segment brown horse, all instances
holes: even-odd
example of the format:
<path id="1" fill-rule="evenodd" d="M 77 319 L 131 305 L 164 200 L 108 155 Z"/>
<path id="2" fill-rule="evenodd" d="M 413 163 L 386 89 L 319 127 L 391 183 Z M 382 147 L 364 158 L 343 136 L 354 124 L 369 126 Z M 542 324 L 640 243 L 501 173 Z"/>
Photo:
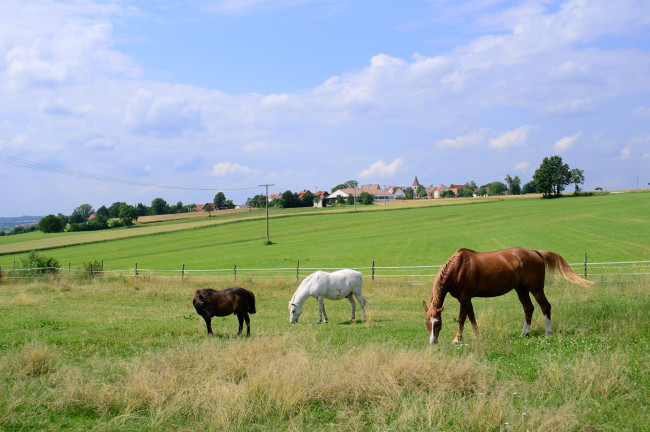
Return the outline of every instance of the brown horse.
<path id="1" fill-rule="evenodd" d="M 460 342 L 466 317 L 469 317 L 475 331 L 478 331 L 471 299 L 475 297 L 493 297 L 502 295 L 514 289 L 524 309 L 525 319 L 521 337 L 526 336 L 530 329 L 532 315 L 534 307 L 528 293 L 532 293 L 541 308 L 546 320 L 546 338 L 551 334 L 551 306 L 544 293 L 545 270 L 558 271 L 563 278 L 584 287 L 592 283 L 579 277 L 561 256 L 556 253 L 547 251 L 536 251 L 519 248 L 514 248 L 491 252 L 478 253 L 469 249 L 461 248 L 442 266 L 435 279 L 429 304 L 423 301 L 430 344 L 436 343 L 442 325 L 441 314 L 445 297 L 448 293 L 460 302 L 459 327 L 454 343 Z"/>
<path id="2" fill-rule="evenodd" d="M 236 314 L 239 321 L 239 328 L 238 335 L 241 335 L 244 321 L 246 322 L 247 330 L 247 336 L 250 336 L 250 324 L 249 313 L 256 314 L 255 301 L 255 297 L 252 292 L 240 287 L 231 287 L 219 291 L 211 289 L 203 289 L 197 290 L 193 299 L 194 306 L 198 314 L 205 320 L 208 334 L 213 334 L 211 324 L 211 317 L 216 316 L 221 317 Z"/>

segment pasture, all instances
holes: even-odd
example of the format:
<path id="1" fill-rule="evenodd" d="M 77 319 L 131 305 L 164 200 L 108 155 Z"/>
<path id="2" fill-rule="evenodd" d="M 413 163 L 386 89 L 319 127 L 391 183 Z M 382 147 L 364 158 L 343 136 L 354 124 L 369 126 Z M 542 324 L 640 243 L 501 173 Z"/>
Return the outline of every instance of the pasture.
<path id="1" fill-rule="evenodd" d="M 372 280 L 364 269 L 363 295 L 369 302 L 367 322 L 347 323 L 351 309 L 347 300 L 325 302 L 330 323 L 317 325 L 318 307 L 314 298 L 305 302 L 299 324 L 290 325 L 288 303 L 299 284 L 295 277 L 253 277 L 242 271 L 237 277 L 132 275 L 110 273 L 94 278 L 75 273 L 44 279 L 7 279 L 6 272 L 24 253 L 16 239 L 0 238 L 0 246 L 15 248 L 0 258 L 4 276 L 0 283 L 0 430 L 93 430 L 100 431 L 221 430 L 472 430 L 479 431 L 532 430 L 581 431 L 643 430 L 650 421 L 648 413 L 650 276 L 642 274 L 595 277 L 593 287 L 583 288 L 548 276 L 545 291 L 553 309 L 553 335 L 544 339 L 544 319 L 536 302 L 529 338 L 519 338 L 524 315 L 516 294 L 473 301 L 480 335 L 467 328 L 461 345 L 450 344 L 457 330 L 458 301 L 448 296 L 438 345 L 429 347 L 421 301 L 429 299 L 433 278 L 379 277 Z M 298 259 L 306 267 L 367 267 L 372 259 L 383 265 L 440 265 L 460 246 L 486 251 L 513 246 L 556 251 L 570 262 L 580 262 L 585 251 L 592 261 L 648 260 L 650 249 L 650 193 L 639 193 L 550 200 L 518 199 L 469 201 L 382 211 L 279 214 L 271 222 L 271 246 L 263 245 L 265 221 L 235 218 L 161 222 L 150 235 L 133 235 L 148 224 L 93 243 L 47 249 L 42 252 L 74 267 L 91 258 L 103 259 L 108 269 L 149 268 L 162 272 L 185 265 L 191 269 L 281 267 L 294 265 Z M 206 336 L 205 324 L 191 303 L 196 288 L 222 289 L 235 284 L 255 292 L 257 313 L 251 316 L 251 338 L 237 338 L 237 317 L 212 318 L 213 336 Z M 37 234 L 25 241 L 41 242 Z"/>
<path id="2" fill-rule="evenodd" d="M 365 282 L 364 294 L 370 303 L 368 323 L 349 323 L 348 301 L 327 302 L 329 324 L 316 325 L 317 301 L 306 301 L 300 324 L 290 325 L 287 304 L 297 285 L 294 281 L 262 282 L 242 279 L 239 284 L 256 293 L 258 313 L 251 316 L 251 338 L 236 338 L 237 320 L 234 316 L 213 319 L 214 336 L 206 336 L 204 323 L 190 303 L 195 289 L 207 286 L 223 288 L 230 284 L 208 280 L 140 277 L 86 280 L 52 280 L 0 285 L 0 430 L 95 430 L 99 431 L 222 430 L 465 430 L 488 431 L 512 430 L 591 431 L 642 430 L 648 423 L 648 369 L 650 292 L 647 282 L 601 284 L 585 289 L 550 278 L 546 292 L 553 306 L 554 334 L 544 339 L 544 321 L 537 307 L 529 338 L 518 338 L 524 314 L 514 292 L 495 299 L 475 299 L 480 336 L 468 331 L 462 345 L 452 345 L 459 303 L 449 298 L 439 344 L 429 347 L 421 301 L 429 296 L 429 286 L 406 286 L 398 280 Z"/>

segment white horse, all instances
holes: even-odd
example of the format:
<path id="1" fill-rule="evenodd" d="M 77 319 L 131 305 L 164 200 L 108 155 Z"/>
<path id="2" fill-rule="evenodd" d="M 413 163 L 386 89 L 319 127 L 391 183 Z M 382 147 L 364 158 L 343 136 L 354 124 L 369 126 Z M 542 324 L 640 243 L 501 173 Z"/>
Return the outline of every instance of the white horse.
<path id="1" fill-rule="evenodd" d="M 355 302 L 353 296 L 357 299 L 362 309 L 364 322 L 366 319 L 366 306 L 367 302 L 361 293 L 362 287 L 362 274 L 357 271 L 349 269 L 344 269 L 330 273 L 319 271 L 313 273 L 304 279 L 293 296 L 289 304 L 290 318 L 291 323 L 297 323 L 298 319 L 302 312 L 302 305 L 310 296 L 316 298 L 319 304 L 319 317 L 317 324 L 328 321 L 324 306 L 324 299 L 336 300 L 347 298 L 351 305 L 351 314 L 350 321 L 355 321 Z"/>

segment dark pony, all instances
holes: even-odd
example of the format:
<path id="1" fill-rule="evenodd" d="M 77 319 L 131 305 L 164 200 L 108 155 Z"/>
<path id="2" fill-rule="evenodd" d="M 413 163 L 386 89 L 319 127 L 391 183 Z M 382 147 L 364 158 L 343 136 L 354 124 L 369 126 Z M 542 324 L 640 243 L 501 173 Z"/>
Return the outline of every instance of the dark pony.
<path id="1" fill-rule="evenodd" d="M 471 301 L 472 297 L 493 297 L 502 295 L 514 289 L 524 309 L 525 321 L 521 336 L 526 336 L 530 329 L 532 315 L 534 308 L 528 292 L 533 295 L 541 308 L 546 320 L 546 337 L 551 334 L 551 306 L 544 293 L 545 270 L 558 271 L 561 276 L 568 281 L 585 287 L 592 283 L 579 277 L 559 254 L 547 251 L 537 251 L 518 248 L 514 248 L 491 252 L 479 253 L 469 249 L 461 248 L 441 267 L 434 282 L 429 304 L 423 301 L 430 344 L 436 343 L 442 325 L 441 318 L 445 296 L 449 294 L 460 302 L 459 327 L 454 343 L 460 342 L 466 317 L 469 317 L 475 331 L 478 330 Z"/>
<path id="2" fill-rule="evenodd" d="M 239 328 L 238 335 L 241 335 L 244 321 L 246 322 L 247 330 L 247 336 L 250 336 L 250 323 L 249 314 L 256 314 L 255 297 L 252 292 L 240 287 L 231 287 L 219 291 L 212 289 L 203 289 L 197 290 L 193 299 L 193 303 L 197 312 L 205 321 L 208 334 L 213 334 L 211 324 L 211 317 L 216 316 L 221 317 L 236 314 L 239 321 Z"/>

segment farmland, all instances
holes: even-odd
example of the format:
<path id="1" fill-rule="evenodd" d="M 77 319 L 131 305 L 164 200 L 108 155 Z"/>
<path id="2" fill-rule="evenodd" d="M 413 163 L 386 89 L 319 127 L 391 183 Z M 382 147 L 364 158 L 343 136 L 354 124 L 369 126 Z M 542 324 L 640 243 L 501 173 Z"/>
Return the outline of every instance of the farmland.
<path id="1" fill-rule="evenodd" d="M 595 286 L 585 289 L 549 276 L 545 289 L 553 308 L 554 334 L 544 339 L 544 321 L 536 304 L 530 338 L 519 339 L 524 314 L 515 294 L 474 301 L 480 335 L 467 328 L 463 345 L 452 345 L 459 305 L 452 297 L 447 299 L 439 345 L 428 347 L 421 302 L 429 296 L 432 279 L 369 278 L 365 269 L 364 294 L 370 303 L 368 322 L 348 323 L 348 301 L 326 302 L 330 324 L 316 326 L 317 306 L 313 299 L 306 301 L 299 325 L 289 325 L 287 303 L 298 283 L 294 277 L 250 278 L 243 270 L 237 278 L 139 276 L 109 273 L 93 278 L 79 273 L 43 279 L 2 279 L 0 292 L 0 430 L 339 430 L 536 430 L 579 431 L 642 430 L 648 423 L 650 278 L 646 275 L 624 275 L 595 279 Z M 180 268 L 258 267 L 273 268 L 294 265 L 297 260 L 309 267 L 366 267 L 373 260 L 387 266 L 442 264 L 459 246 L 485 250 L 516 246 L 557 251 L 571 262 L 580 262 L 586 251 L 592 261 L 648 260 L 650 244 L 650 194 L 639 193 L 550 200 L 510 199 L 399 208 L 271 215 L 271 245 L 265 245 L 265 220 L 239 216 L 153 223 L 92 243 L 75 240 L 75 246 L 46 248 L 41 251 L 75 267 L 91 257 L 104 260 L 108 269 L 130 269 L 134 263 L 160 271 Z M 193 291 L 203 287 L 223 288 L 236 283 L 256 293 L 258 313 L 251 316 L 251 338 L 236 338 L 236 317 L 213 319 L 214 337 L 206 337 L 204 324 L 191 305 Z M 3 271 L 24 254 L 15 238 L 0 245 L 20 251 L 0 256 Z M 25 242 L 52 241 L 36 233 Z M 133 232 L 155 228 L 156 232 L 134 236 Z"/>

